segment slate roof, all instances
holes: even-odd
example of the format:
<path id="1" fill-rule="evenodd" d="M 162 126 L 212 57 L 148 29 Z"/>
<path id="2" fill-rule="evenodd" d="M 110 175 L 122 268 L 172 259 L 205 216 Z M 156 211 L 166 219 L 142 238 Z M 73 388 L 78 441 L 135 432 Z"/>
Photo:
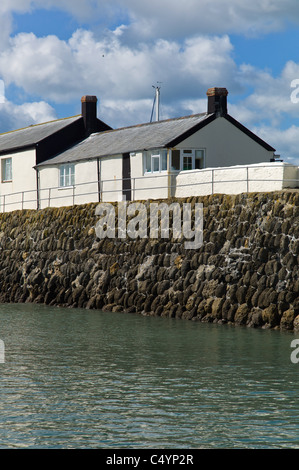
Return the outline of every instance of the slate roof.
<path id="1" fill-rule="evenodd" d="M 44 139 L 66 127 L 76 121 L 82 119 L 81 115 L 71 117 L 34 125 L 24 128 L 1 134 L 0 135 L 0 152 L 7 152 L 15 150 L 19 148 L 29 147 L 33 147 Z"/>
<path id="2" fill-rule="evenodd" d="M 190 132 L 194 132 L 214 118 L 212 114 L 203 113 L 190 116 L 149 123 L 97 133 L 93 134 L 83 141 L 54 157 L 40 164 L 39 166 L 67 163 L 82 160 L 86 160 L 105 156 L 109 156 L 146 150 L 173 146 L 176 140 L 180 141 L 187 137 Z"/>

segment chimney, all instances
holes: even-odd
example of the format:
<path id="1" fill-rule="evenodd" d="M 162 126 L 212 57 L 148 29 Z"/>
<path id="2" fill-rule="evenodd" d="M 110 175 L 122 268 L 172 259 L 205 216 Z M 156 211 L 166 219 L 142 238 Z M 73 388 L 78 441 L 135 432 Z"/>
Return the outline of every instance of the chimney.
<path id="1" fill-rule="evenodd" d="M 208 114 L 214 114 L 214 113 L 218 116 L 225 116 L 227 113 L 227 98 L 228 92 L 226 88 L 219 88 L 213 87 L 215 88 L 209 88 L 207 92 L 208 100 Z"/>
<path id="2" fill-rule="evenodd" d="M 82 108 L 82 117 L 83 117 L 86 134 L 88 136 L 98 130 L 97 119 L 97 97 L 95 96 L 90 96 L 86 95 L 88 96 L 84 96 L 81 98 Z"/>

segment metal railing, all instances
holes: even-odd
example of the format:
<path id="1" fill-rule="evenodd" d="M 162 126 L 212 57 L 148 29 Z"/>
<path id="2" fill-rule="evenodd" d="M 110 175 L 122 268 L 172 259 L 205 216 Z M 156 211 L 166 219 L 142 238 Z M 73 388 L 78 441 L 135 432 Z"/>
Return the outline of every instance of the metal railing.
<path id="1" fill-rule="evenodd" d="M 270 163 L 263 165 L 254 165 L 234 167 L 210 168 L 200 170 L 172 171 L 161 174 L 146 174 L 138 177 L 100 180 L 77 183 L 68 187 L 53 186 L 49 187 L 22 191 L 0 195 L 0 212 L 8 212 L 12 210 L 35 209 L 73 205 L 91 202 L 102 202 L 107 194 L 111 195 L 111 202 L 121 200 L 129 192 L 132 200 L 163 198 L 170 196 L 175 197 L 185 197 L 179 193 L 179 189 L 188 190 L 186 196 L 208 195 L 216 193 L 237 194 L 229 191 L 233 183 L 239 185 L 244 184 L 244 188 L 238 192 L 260 191 L 251 189 L 251 183 L 273 183 L 273 190 L 278 190 L 274 187 L 274 183 L 280 183 L 281 189 L 288 188 L 299 188 L 299 178 L 267 178 L 249 177 L 250 169 L 275 168 Z M 231 172 L 245 170 L 245 179 L 219 179 L 219 172 Z M 196 189 L 205 187 L 210 184 L 210 189 L 198 195 Z M 123 189 L 123 181 L 130 181 L 130 189 Z M 226 191 L 217 190 L 217 185 L 227 185 Z M 210 178 L 204 180 L 199 177 L 210 172 Z M 158 185 L 157 182 L 162 179 L 167 180 L 166 184 Z M 199 181 L 192 181 L 192 175 L 198 175 Z M 179 180 L 189 179 L 191 181 L 181 182 Z M 143 195 L 148 192 L 147 198 Z M 150 182 L 155 182 L 155 186 Z M 96 189 L 91 189 L 94 185 Z M 139 185 L 140 181 L 144 184 Z M 157 194 L 160 190 L 161 195 Z"/>

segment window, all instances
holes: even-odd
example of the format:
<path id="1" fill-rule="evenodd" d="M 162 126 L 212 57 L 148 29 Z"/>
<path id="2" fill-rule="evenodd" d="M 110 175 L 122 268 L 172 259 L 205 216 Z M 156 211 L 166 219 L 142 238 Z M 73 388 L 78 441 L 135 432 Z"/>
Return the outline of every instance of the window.
<path id="1" fill-rule="evenodd" d="M 180 150 L 174 150 L 176 149 L 172 150 L 172 162 L 171 169 L 179 171 L 180 169 Z"/>
<path id="2" fill-rule="evenodd" d="M 156 172 L 167 171 L 167 150 L 161 149 L 163 150 L 148 151 L 145 153 L 144 162 L 145 172 L 149 173 L 150 172 Z"/>
<path id="3" fill-rule="evenodd" d="M 204 168 L 204 150 L 195 150 L 195 169 L 200 169 Z"/>
<path id="4" fill-rule="evenodd" d="M 165 150 L 163 150 L 161 156 L 161 170 L 163 171 L 167 171 L 167 151 Z"/>
<path id="5" fill-rule="evenodd" d="M 73 186 L 75 183 L 75 168 L 74 164 L 65 164 L 60 167 L 60 187 L 64 187 Z"/>
<path id="6" fill-rule="evenodd" d="M 200 169 L 204 168 L 205 160 L 205 151 L 202 149 L 183 149 L 181 150 L 177 149 L 173 149 L 171 153 L 171 169 L 175 171 Z"/>
<path id="7" fill-rule="evenodd" d="M 145 172 L 151 172 L 151 153 L 149 152 L 147 152 L 145 158 Z"/>
<path id="8" fill-rule="evenodd" d="M 182 150 L 182 170 L 192 170 L 193 168 L 193 151 L 191 150 Z"/>
<path id="9" fill-rule="evenodd" d="M 5 182 L 12 181 L 12 158 L 4 158 L 6 159 L 2 159 L 2 182 Z"/>

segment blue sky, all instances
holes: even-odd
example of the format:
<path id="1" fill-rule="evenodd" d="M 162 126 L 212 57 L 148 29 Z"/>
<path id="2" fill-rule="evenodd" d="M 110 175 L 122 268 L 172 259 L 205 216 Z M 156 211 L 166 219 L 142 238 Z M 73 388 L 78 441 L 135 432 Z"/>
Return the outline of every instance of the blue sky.
<path id="1" fill-rule="evenodd" d="M 81 95 L 92 94 L 99 96 L 98 116 L 113 127 L 130 125 L 149 121 L 154 97 L 153 85 L 161 81 L 161 118 L 168 118 L 206 111 L 206 90 L 213 86 L 225 87 L 229 90 L 228 101 L 229 113 L 273 146 L 285 161 L 299 163 L 299 103 L 291 101 L 292 81 L 299 78 L 299 0 L 253 0 L 249 3 L 238 0 L 154 0 L 150 2 L 142 0 L 3 0 L 0 6 L 0 79 L 4 85 L 4 96 L 0 104 L 0 131 L 5 131 L 36 123 L 80 113 Z"/>

